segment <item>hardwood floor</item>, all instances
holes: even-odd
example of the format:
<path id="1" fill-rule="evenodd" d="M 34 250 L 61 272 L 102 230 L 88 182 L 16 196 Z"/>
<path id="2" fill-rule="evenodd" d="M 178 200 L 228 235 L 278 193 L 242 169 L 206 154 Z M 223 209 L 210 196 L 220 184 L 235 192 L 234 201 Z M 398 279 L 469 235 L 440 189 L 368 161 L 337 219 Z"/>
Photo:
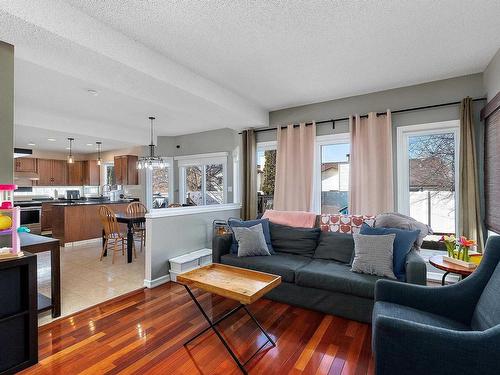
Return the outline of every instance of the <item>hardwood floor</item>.
<path id="1" fill-rule="evenodd" d="M 184 348 L 184 342 L 207 325 L 200 313 L 183 288 L 176 283 L 168 283 L 153 289 L 146 289 L 48 324 L 39 328 L 39 363 L 22 374 L 220 374 L 240 374 L 239 370 L 215 334 L 209 331 Z M 263 299 L 251 305 L 250 309 L 277 343 L 277 347 L 267 347 L 247 364 L 246 369 L 251 374 L 373 374 L 373 363 L 370 346 L 371 332 L 368 325 Z M 265 337 L 242 310 L 219 325 L 229 343 L 240 359 L 245 360 L 265 341 Z M 195 291 L 209 316 L 220 316 L 237 303 L 214 295 Z"/>

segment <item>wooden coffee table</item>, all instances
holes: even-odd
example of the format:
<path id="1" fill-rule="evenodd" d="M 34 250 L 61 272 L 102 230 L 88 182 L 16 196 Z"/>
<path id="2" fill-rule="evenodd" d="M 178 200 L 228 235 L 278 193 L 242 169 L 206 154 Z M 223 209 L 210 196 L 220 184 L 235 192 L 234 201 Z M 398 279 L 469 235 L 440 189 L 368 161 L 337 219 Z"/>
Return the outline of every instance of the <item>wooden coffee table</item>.
<path id="1" fill-rule="evenodd" d="M 444 287 L 446 276 L 451 273 L 460 275 L 463 278 L 469 276 L 476 268 L 468 268 L 454 263 L 448 262 L 440 255 L 436 255 L 429 258 L 429 263 L 433 266 L 437 268 L 445 271 L 445 272 L 442 278 L 442 284 Z"/>
<path id="2" fill-rule="evenodd" d="M 275 347 L 275 343 L 247 308 L 246 305 L 251 304 L 276 287 L 281 283 L 281 277 L 276 275 L 225 265 L 215 263 L 184 273 L 177 276 L 177 282 L 183 285 L 194 302 L 208 323 L 208 327 L 190 339 L 184 344 L 185 346 L 210 329 L 214 331 L 242 372 L 248 374 L 244 366 L 268 343 Z M 217 328 L 216 325 L 241 309 L 243 309 L 251 318 L 266 337 L 267 341 L 246 361 L 242 363 L 237 357 Z M 220 318 L 214 321 L 211 320 L 193 294 L 190 287 L 195 287 L 217 295 L 237 301 L 239 305 L 225 314 Z"/>

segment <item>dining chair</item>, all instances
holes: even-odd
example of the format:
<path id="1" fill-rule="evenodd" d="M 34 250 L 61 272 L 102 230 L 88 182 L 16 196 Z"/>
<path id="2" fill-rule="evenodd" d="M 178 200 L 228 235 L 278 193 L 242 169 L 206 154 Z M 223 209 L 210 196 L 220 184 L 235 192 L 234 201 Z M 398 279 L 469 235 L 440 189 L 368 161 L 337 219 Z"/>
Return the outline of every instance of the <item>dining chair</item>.
<path id="1" fill-rule="evenodd" d="M 113 249 L 112 264 L 114 264 L 115 257 L 115 253 L 121 249 L 122 255 L 126 254 L 125 253 L 125 244 L 127 240 L 126 234 L 122 233 L 113 210 L 106 206 L 100 206 L 98 211 L 101 222 L 103 226 L 104 234 L 104 245 L 101 253 L 100 260 L 101 262 L 104 255 L 105 251 L 109 249 L 110 245 L 113 245 Z M 135 245 L 133 246 L 134 257 L 136 257 Z M 119 241 L 121 246 L 118 248 Z"/>
<path id="2" fill-rule="evenodd" d="M 144 222 L 140 223 L 134 223 L 133 227 L 134 235 L 138 235 L 140 239 L 140 251 L 142 252 L 145 245 L 146 237 L 146 232 L 145 223 Z M 138 215 L 143 216 L 147 213 L 147 209 L 145 205 L 139 202 L 131 202 L 127 207 L 127 213 L 131 215 Z"/>

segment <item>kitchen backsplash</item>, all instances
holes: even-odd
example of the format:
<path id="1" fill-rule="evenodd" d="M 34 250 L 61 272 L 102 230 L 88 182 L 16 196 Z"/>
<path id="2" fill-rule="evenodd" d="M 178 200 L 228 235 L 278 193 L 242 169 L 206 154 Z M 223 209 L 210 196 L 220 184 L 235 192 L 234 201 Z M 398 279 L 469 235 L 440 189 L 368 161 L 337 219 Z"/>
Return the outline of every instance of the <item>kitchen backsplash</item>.
<path id="1" fill-rule="evenodd" d="M 47 196 L 55 198 L 55 191 L 57 191 L 58 197 L 62 197 L 66 196 L 66 190 L 76 190 L 80 191 L 80 194 L 83 195 L 83 189 L 81 186 L 71 187 L 67 186 L 61 187 L 52 186 L 50 187 L 33 187 L 31 192 L 14 192 L 14 196 L 17 197 L 41 196 Z M 96 195 L 98 192 L 98 187 L 95 187 L 96 191 Z M 87 190 L 87 187 L 84 188 Z"/>

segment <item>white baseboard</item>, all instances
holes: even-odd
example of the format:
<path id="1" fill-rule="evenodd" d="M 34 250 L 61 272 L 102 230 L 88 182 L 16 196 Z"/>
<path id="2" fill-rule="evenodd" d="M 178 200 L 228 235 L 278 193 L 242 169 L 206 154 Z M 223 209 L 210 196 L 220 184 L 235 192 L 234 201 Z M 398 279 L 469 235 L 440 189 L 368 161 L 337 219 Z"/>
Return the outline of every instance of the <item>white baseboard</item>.
<path id="1" fill-rule="evenodd" d="M 170 277 L 169 275 L 165 275 L 165 276 L 160 277 L 153 280 L 149 280 L 145 279 L 144 282 L 144 286 L 148 288 L 153 288 L 170 281 Z"/>

